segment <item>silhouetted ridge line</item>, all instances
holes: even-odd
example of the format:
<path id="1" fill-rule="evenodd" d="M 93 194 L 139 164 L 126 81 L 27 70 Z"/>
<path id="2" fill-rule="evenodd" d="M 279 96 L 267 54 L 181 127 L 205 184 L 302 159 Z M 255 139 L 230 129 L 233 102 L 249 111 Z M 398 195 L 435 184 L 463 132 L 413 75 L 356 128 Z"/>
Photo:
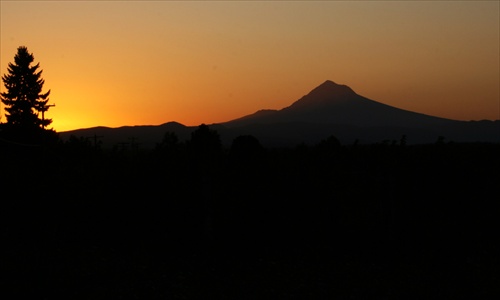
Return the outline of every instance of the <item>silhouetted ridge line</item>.
<path id="1" fill-rule="evenodd" d="M 224 145 L 228 146 L 238 135 L 253 135 L 265 146 L 290 147 L 301 143 L 314 144 L 330 136 L 335 136 L 342 144 L 361 143 L 376 143 L 384 141 L 399 141 L 404 135 L 408 144 L 428 144 L 444 139 L 456 142 L 487 142 L 500 143 L 500 121 L 471 122 L 448 119 L 415 112 L 395 107 L 361 96 L 348 86 L 326 80 L 289 106 L 278 110 L 272 109 L 261 109 L 254 113 L 225 122 L 210 124 L 211 128 L 218 132 Z M 99 128 L 92 129 L 90 133 L 105 136 L 103 142 L 107 145 L 112 145 L 118 142 L 126 141 L 131 137 L 141 139 L 142 147 L 153 146 L 160 141 L 166 131 L 175 132 L 181 141 L 188 139 L 195 126 L 185 126 L 176 122 L 170 122 L 157 126 L 140 126 L 111 129 Z M 72 133 L 82 135 L 83 131 L 64 132 L 65 137 Z"/>

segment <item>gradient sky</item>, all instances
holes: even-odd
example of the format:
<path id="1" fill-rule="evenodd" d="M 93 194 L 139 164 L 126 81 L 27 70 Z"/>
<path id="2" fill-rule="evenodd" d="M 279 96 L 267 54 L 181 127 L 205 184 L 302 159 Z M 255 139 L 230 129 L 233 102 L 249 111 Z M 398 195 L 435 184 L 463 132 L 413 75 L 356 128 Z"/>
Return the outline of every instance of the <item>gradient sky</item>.
<path id="1" fill-rule="evenodd" d="M 357 93 L 373 100 L 400 108 L 431 115 L 460 120 L 500 119 L 500 1 L 39 1 L 8 1 L 0 0 L 0 74 L 6 74 L 8 62 L 13 62 L 18 46 L 26 46 L 40 64 L 45 82 L 43 91 L 52 90 L 49 103 L 56 104 L 45 115 L 53 120 L 51 127 L 58 131 L 97 126 L 154 125 L 175 121 L 189 126 L 224 122 L 250 114 L 260 109 L 280 109 L 290 105 L 325 80 L 348 85 Z"/>

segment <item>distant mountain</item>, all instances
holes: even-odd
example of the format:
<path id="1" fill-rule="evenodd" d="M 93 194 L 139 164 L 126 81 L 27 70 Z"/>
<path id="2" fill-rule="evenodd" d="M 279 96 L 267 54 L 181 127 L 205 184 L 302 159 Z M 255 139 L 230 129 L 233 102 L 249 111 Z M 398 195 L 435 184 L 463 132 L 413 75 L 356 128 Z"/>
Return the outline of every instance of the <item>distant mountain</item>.
<path id="1" fill-rule="evenodd" d="M 58 133 L 63 140 L 68 140 L 72 135 L 79 138 L 81 137 L 89 139 L 89 142 L 100 141 L 105 148 L 110 148 L 114 146 L 123 147 L 128 147 L 135 145 L 140 148 L 151 149 L 155 147 L 157 143 L 161 142 L 166 132 L 175 132 L 180 140 L 186 140 L 190 138 L 190 135 L 193 128 L 188 127 L 176 122 L 170 122 L 159 125 L 151 125 L 125 126 L 116 128 L 104 127 L 100 126 L 69 131 Z"/>
<path id="2" fill-rule="evenodd" d="M 500 120 L 461 121 L 437 117 L 401 109 L 371 100 L 356 93 L 349 87 L 327 80 L 287 107 L 279 110 L 260 110 L 252 114 L 226 122 L 209 125 L 219 133 L 224 144 L 229 145 L 235 137 L 245 134 L 254 135 L 264 146 L 294 146 L 301 143 L 314 144 L 332 135 L 336 137 L 345 145 L 357 141 L 361 143 L 374 143 L 388 141 L 398 141 L 405 135 L 408 144 L 434 143 L 442 136 L 446 141 L 465 142 L 487 142 L 500 143 Z M 155 143 L 160 142 L 166 131 L 175 132 L 181 141 L 191 138 L 190 134 L 197 126 L 188 127 L 175 122 L 171 122 L 156 126 L 126 126 L 118 128 L 97 127 L 60 133 L 63 139 L 72 134 L 78 136 L 101 136 L 106 145 L 135 141 L 145 148 L 154 147 Z"/>
<path id="3" fill-rule="evenodd" d="M 409 143 L 433 143 L 441 136 L 449 141 L 464 142 L 500 142 L 500 121 L 460 121 L 432 116 L 401 109 L 377 102 L 357 94 L 350 87 L 327 80 L 291 105 L 280 110 L 261 110 L 255 113 L 221 124 L 226 127 L 239 132 L 253 133 L 257 137 L 269 142 L 283 143 L 303 141 L 307 143 L 314 143 L 330 135 L 334 135 L 344 143 L 351 143 L 355 141 L 370 143 L 381 142 L 387 140 L 398 140 L 405 134 Z"/>
<path id="4" fill-rule="evenodd" d="M 328 80 L 314 89 L 309 93 L 298 100 L 291 105 L 280 110 L 276 110 L 258 111 L 257 113 L 224 123 L 224 125 L 231 127 L 240 126 L 256 123 L 304 122 L 309 123 L 336 124 L 342 124 L 366 127 L 367 126 L 397 126 L 401 127 L 426 126 L 439 126 L 453 120 L 435 117 L 417 113 L 397 108 L 377 102 L 356 94 L 352 89 L 345 85 L 340 85 Z"/>

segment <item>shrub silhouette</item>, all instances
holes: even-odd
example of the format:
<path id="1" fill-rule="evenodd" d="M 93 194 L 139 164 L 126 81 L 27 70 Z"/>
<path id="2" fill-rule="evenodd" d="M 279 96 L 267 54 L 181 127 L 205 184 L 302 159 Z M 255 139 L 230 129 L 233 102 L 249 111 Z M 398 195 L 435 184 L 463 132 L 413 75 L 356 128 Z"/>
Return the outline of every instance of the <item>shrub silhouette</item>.
<path id="1" fill-rule="evenodd" d="M 207 124 L 200 124 L 198 128 L 191 133 L 191 138 L 186 142 L 187 150 L 188 151 L 192 162 L 196 167 L 206 171 L 216 167 L 219 163 L 223 153 L 222 145 L 220 137 L 217 131 L 211 129 Z"/>
<path id="2" fill-rule="evenodd" d="M 229 154 L 232 163 L 243 165 L 250 166 L 261 163 L 264 158 L 264 147 L 260 143 L 258 139 L 252 135 L 242 135 L 235 138 L 231 144 Z"/>
<path id="3" fill-rule="evenodd" d="M 179 146 L 179 139 L 176 133 L 174 132 L 166 131 L 168 132 L 165 132 L 164 136 L 161 142 L 156 144 L 155 150 L 161 152 L 165 152 L 168 154 L 176 152 Z"/>

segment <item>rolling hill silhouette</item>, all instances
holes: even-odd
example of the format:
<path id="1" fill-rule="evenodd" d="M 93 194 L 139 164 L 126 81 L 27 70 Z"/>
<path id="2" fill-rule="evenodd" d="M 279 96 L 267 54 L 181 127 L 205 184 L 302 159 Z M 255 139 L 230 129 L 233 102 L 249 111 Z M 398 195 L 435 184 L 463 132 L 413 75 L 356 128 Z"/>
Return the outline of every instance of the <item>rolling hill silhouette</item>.
<path id="1" fill-rule="evenodd" d="M 333 135 L 343 144 L 348 144 L 356 141 L 362 143 L 374 143 L 399 140 L 404 136 L 409 144 L 419 144 L 434 143 L 440 138 L 456 142 L 500 142 L 500 120 L 462 121 L 437 117 L 401 109 L 378 102 L 359 95 L 349 87 L 327 80 L 287 107 L 279 110 L 260 110 L 252 114 L 226 122 L 209 125 L 219 133 L 223 144 L 229 145 L 234 138 L 240 135 L 252 135 L 259 139 L 263 145 L 272 147 L 287 146 L 294 146 L 301 143 L 313 144 Z M 64 139 L 72 135 L 90 137 L 98 134 L 106 145 L 127 142 L 127 139 L 133 138 L 145 148 L 151 147 L 161 140 L 165 131 L 175 132 L 181 141 L 189 138 L 189 134 L 198 126 L 187 126 L 174 122 L 171 122 L 156 126 L 128 126 L 117 128 L 99 127 L 62 132 L 60 136 Z"/>

